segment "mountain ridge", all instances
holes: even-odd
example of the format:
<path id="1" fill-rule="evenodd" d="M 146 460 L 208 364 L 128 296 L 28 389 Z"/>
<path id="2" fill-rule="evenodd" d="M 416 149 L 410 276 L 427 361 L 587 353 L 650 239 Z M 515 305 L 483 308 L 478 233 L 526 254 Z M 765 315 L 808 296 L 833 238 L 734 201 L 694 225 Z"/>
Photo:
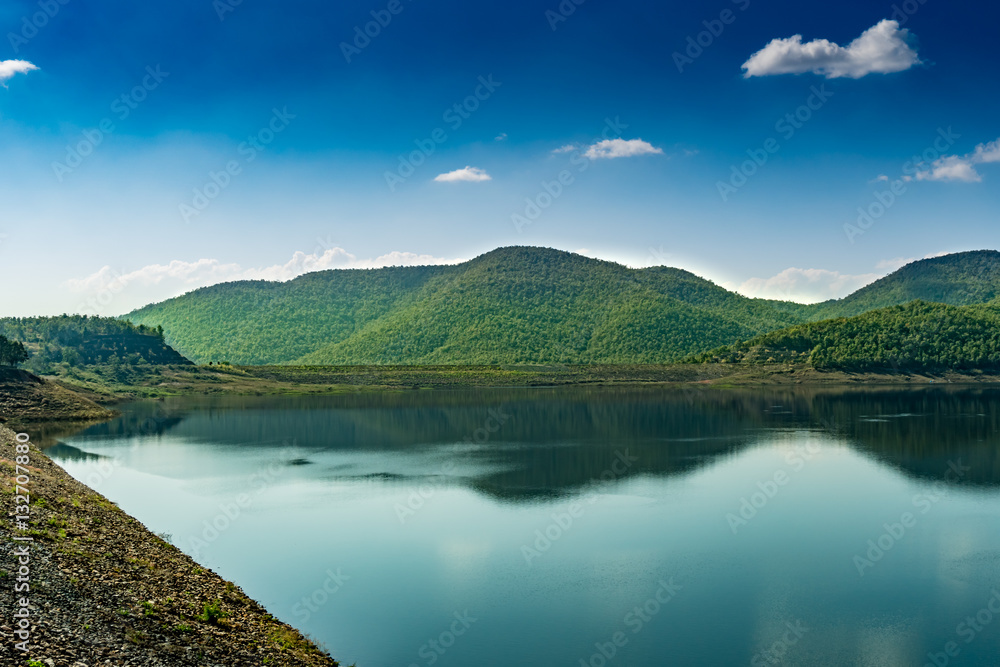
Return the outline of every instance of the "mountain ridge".
<path id="1" fill-rule="evenodd" d="M 985 303 L 1000 293 L 1000 251 L 972 251 L 914 262 L 842 299 L 811 305 L 741 296 L 683 269 L 661 266 L 639 269 L 549 248 L 514 246 L 499 248 L 460 264 L 372 269 L 335 269 L 305 274 L 287 282 L 241 281 L 203 288 L 157 304 L 150 304 L 123 317 L 143 326 L 162 326 L 169 343 L 195 362 L 222 361 L 248 365 L 275 364 L 665 363 L 796 325 L 836 317 L 845 317 L 918 299 L 955 305 Z"/>

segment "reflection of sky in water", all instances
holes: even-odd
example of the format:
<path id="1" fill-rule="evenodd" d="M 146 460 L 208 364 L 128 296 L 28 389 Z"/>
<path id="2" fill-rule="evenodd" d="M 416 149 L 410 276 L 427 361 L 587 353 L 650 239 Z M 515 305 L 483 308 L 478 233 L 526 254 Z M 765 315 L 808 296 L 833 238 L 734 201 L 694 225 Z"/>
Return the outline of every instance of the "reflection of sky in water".
<path id="1" fill-rule="evenodd" d="M 250 400 L 233 409 L 184 407 L 184 417 L 159 434 L 101 433 L 101 428 L 64 440 L 65 444 L 118 462 L 97 487 L 156 532 L 168 532 L 183 550 L 244 493 L 248 499 L 237 518 L 199 553 L 199 560 L 237 582 L 275 614 L 325 642 L 338 659 L 371 667 L 428 664 L 426 642 L 448 628 L 456 612 L 467 611 L 479 620 L 438 659 L 437 665 L 577 665 L 620 630 L 629 641 L 610 664 L 635 666 L 748 664 L 800 622 L 809 630 L 787 651 L 781 664 L 920 665 L 954 639 L 962 650 L 952 664 L 993 665 L 1000 650 L 1000 620 L 968 645 L 955 634 L 959 621 L 983 608 L 1000 580 L 1000 531 L 992 403 L 987 400 L 958 421 L 951 403 L 929 410 L 926 399 L 908 409 L 898 399 L 825 401 L 823 419 L 838 428 L 822 429 L 795 398 L 693 402 L 661 394 L 540 393 L 486 394 L 479 403 L 396 405 L 339 406 L 335 399 L 257 408 Z M 916 522 L 860 577 L 855 561 L 908 511 Z M 663 579 L 684 588 L 637 632 L 633 610 L 655 595 Z M 301 602 L 338 569 L 351 578 L 324 606 L 307 615 Z M 513 418 L 484 443 L 466 442 L 489 408 L 502 406 Z M 73 475 L 86 481 L 109 459 L 85 459 L 64 448 L 58 458 Z M 590 487 L 626 448 L 637 459 L 627 476 Z M 972 468 L 969 485 L 935 486 L 956 456 Z M 747 499 L 759 504 L 743 523 L 732 523 Z"/>

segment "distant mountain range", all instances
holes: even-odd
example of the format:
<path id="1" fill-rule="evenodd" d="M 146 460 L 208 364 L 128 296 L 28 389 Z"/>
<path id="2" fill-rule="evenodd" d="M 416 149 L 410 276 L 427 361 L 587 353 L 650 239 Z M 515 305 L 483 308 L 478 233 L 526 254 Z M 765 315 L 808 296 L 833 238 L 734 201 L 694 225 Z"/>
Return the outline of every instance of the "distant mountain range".
<path id="1" fill-rule="evenodd" d="M 636 269 L 567 252 L 543 248 L 513 247 L 497 249 L 460 265 L 325 271 L 307 274 L 288 282 L 244 281 L 214 285 L 124 315 L 137 325 L 163 328 L 166 341 L 186 357 L 200 363 L 227 361 L 236 364 L 317 364 L 650 363 L 671 362 L 787 328 L 831 318 L 848 317 L 917 300 L 960 306 L 988 303 L 1000 295 L 1000 253 L 993 251 L 968 252 L 914 262 L 845 298 L 812 305 L 743 297 L 683 270 L 664 267 Z"/>

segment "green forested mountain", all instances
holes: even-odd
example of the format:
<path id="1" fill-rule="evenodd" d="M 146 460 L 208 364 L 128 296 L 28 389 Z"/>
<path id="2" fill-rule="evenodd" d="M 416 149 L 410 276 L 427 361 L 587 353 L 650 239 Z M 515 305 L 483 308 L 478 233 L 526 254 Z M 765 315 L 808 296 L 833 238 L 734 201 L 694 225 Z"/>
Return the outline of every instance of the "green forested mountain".
<path id="1" fill-rule="evenodd" d="M 848 317 L 872 310 L 919 300 L 959 306 L 986 303 L 1000 295 L 1000 252 L 984 250 L 947 255 L 914 262 L 842 299 L 822 303 L 812 307 L 808 319 L 815 321 L 837 317 Z"/>
<path id="2" fill-rule="evenodd" d="M 810 306 L 742 297 L 688 272 L 664 267 L 635 269 L 562 251 L 540 248 L 500 248 L 461 265 L 316 272 L 285 283 L 249 281 L 215 285 L 125 315 L 136 324 L 163 327 L 167 342 L 196 362 L 223 361 L 240 364 L 304 363 L 313 364 L 532 363 L 650 363 L 667 362 L 810 321 L 849 315 L 920 299 L 958 305 L 988 302 L 1000 293 L 1000 253 L 989 251 L 966 253 L 916 262 L 844 299 Z"/>
<path id="3" fill-rule="evenodd" d="M 497 250 L 461 265 L 316 272 L 286 283 L 242 282 L 213 286 L 125 315 L 138 324 L 163 327 L 169 342 L 195 361 L 225 361 L 244 364 L 285 363 L 405 363 L 662 362 L 802 321 L 800 305 L 743 298 L 685 271 L 662 267 L 640 270 L 551 249 L 514 247 Z"/>
<path id="4" fill-rule="evenodd" d="M 1000 298 L 988 304 L 965 306 L 954 306 L 917 301 L 867 312 L 850 318 L 838 318 L 796 326 L 696 356 L 690 361 L 714 363 L 763 363 L 806 361 L 817 368 L 865 371 L 895 370 L 912 371 L 933 371 L 949 369 L 1000 369 Z"/>
<path id="5" fill-rule="evenodd" d="M 191 364 L 163 341 L 163 330 L 156 327 L 136 326 L 129 322 L 114 318 L 63 315 L 54 317 L 0 318 L 0 335 L 24 345 L 29 355 L 28 368 L 40 372 L 47 372 L 56 364 L 63 364 L 69 367 L 108 364 Z"/>

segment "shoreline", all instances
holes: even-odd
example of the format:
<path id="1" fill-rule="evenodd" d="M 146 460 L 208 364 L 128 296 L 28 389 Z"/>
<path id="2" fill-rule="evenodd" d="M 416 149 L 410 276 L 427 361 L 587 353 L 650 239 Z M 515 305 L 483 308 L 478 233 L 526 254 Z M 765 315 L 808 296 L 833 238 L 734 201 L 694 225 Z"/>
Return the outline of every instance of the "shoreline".
<path id="1" fill-rule="evenodd" d="M 293 627 L 277 620 L 238 587 L 206 568 L 152 532 L 105 497 L 75 479 L 31 443 L 26 454 L 15 452 L 15 433 L 0 424 L 0 467 L 7 479 L 1 493 L 8 515 L 0 530 L 10 554 L 0 566 L 0 601 L 6 612 L 0 622 L 4 635 L 15 638 L 0 649 L 3 664 L 25 664 L 29 658 L 47 665 L 84 666 L 138 664 L 192 665 L 289 665 L 339 667 L 339 663 Z M 27 475 L 30 498 L 28 523 L 18 527 L 14 519 L 18 475 Z M 13 610 L 26 609 L 29 652 L 15 648 L 19 620 Z M 17 456 L 29 456 L 29 463 L 17 470 Z"/>
<path id="2" fill-rule="evenodd" d="M 802 364 L 675 364 L 661 365 L 516 366 L 157 366 L 126 384 L 106 382 L 94 371 L 85 377 L 49 376 L 39 377 L 25 371 L 0 368 L 0 423 L 15 428 L 43 425 L 99 423 L 120 415 L 114 406 L 131 401 L 190 396 L 309 396 L 408 391 L 577 387 L 661 387 L 681 390 L 715 388 L 819 388 L 832 389 L 887 388 L 912 389 L 942 386 L 958 387 L 1000 385 L 1000 373 L 981 371 L 948 371 L 934 374 L 821 371 Z"/>
<path id="3" fill-rule="evenodd" d="M 818 370 L 804 364 L 757 364 L 579 365 L 369 366 L 164 366 L 134 377 L 127 383 L 108 382 L 94 373 L 83 376 L 45 376 L 44 381 L 61 391 L 79 394 L 93 408 L 100 410 L 127 400 L 193 395 L 301 395 L 436 389 L 650 385 L 675 386 L 865 386 L 880 385 L 904 387 L 939 384 L 968 385 L 1000 384 L 1000 373 L 993 371 L 945 371 L 937 373 L 877 372 L 857 372 Z M 35 421 L 54 421 L 50 415 Z M 97 415 L 96 419 L 106 419 L 114 415 Z M 0 383 L 0 398 L 5 387 Z"/>

